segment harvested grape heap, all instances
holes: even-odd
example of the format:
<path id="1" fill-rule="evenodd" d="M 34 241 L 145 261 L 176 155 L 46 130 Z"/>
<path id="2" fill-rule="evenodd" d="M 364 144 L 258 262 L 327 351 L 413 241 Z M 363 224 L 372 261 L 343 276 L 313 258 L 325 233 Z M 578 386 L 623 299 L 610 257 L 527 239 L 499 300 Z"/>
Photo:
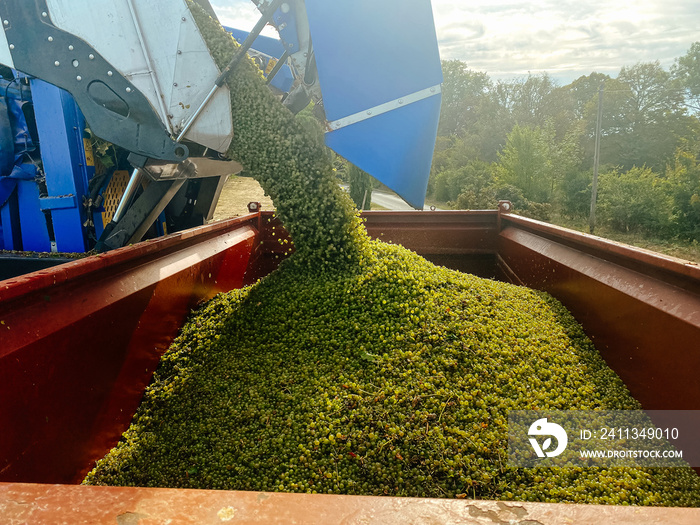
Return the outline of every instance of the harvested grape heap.
<path id="1" fill-rule="evenodd" d="M 369 240 L 349 200 L 339 191 L 322 148 L 299 131 L 291 115 L 270 96 L 253 67 L 246 63 L 230 82 L 237 133 L 230 154 L 255 174 L 275 201 L 278 214 L 294 239 L 295 253 L 256 285 L 218 296 L 195 312 L 163 359 L 131 425 L 120 442 L 86 478 L 85 483 L 95 484 L 357 494 L 692 506 L 700 504 L 700 478 L 690 469 L 515 469 L 506 467 L 507 411 L 514 409 L 635 409 L 639 407 L 566 310 L 546 294 L 437 267 L 404 248 Z M 193 8 L 207 41 L 222 65 L 235 49 L 230 39 Z"/>

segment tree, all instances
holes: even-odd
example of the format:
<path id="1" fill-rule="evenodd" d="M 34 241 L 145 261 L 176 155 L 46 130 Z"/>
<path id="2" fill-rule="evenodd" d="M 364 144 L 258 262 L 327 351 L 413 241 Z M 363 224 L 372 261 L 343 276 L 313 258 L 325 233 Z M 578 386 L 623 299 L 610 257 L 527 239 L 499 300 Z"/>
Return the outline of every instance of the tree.
<path id="1" fill-rule="evenodd" d="M 583 119 L 587 116 L 591 105 L 597 105 L 597 99 L 600 86 L 610 81 L 612 78 L 604 74 L 594 72 L 589 75 L 580 77 L 576 80 L 564 88 L 569 92 L 572 105 L 572 110 L 576 118 Z"/>
<path id="2" fill-rule="evenodd" d="M 559 157 L 552 127 L 531 127 L 516 125 L 508 136 L 506 144 L 499 156 L 499 162 L 494 168 L 497 181 L 501 184 L 512 185 L 521 189 L 525 198 L 535 202 L 550 202 L 558 174 L 557 162 Z"/>
<path id="3" fill-rule="evenodd" d="M 525 125 L 529 124 L 533 126 L 541 125 L 552 116 L 551 98 L 556 86 L 555 82 L 546 73 L 534 76 L 530 74 L 525 80 L 512 82 L 512 89 L 514 90 L 512 110 L 515 120 L 518 124 Z"/>
<path id="4" fill-rule="evenodd" d="M 561 192 L 560 205 L 562 214 L 570 218 L 576 218 L 581 219 L 589 216 L 590 210 L 593 174 L 591 169 L 586 171 L 573 170 L 565 174 L 561 184 Z"/>
<path id="5" fill-rule="evenodd" d="M 601 165 L 620 166 L 626 171 L 635 166 L 648 166 L 660 173 L 672 158 L 675 151 L 682 141 L 692 137 L 692 123 L 686 114 L 682 93 L 679 89 L 679 82 L 656 61 L 622 68 L 616 80 L 597 73 L 578 79 L 567 87 L 572 96 L 575 112 L 585 123 L 580 136 L 580 143 L 584 151 L 584 164 L 592 165 L 598 99 L 597 95 L 601 82 L 604 87 L 601 150 Z"/>
<path id="6" fill-rule="evenodd" d="M 549 138 L 541 128 L 516 125 L 508 136 L 506 145 L 499 157 L 499 162 L 495 169 L 496 177 L 499 183 L 514 185 L 522 190 L 525 198 L 539 202 L 548 202 L 551 196 L 551 167 L 547 142 Z"/>
<path id="7" fill-rule="evenodd" d="M 371 208 L 372 179 L 371 175 L 352 164 L 349 164 L 348 172 L 349 188 L 350 196 L 358 210 L 367 210 Z"/>
<path id="8" fill-rule="evenodd" d="M 640 63 L 631 67 L 622 67 L 618 79 L 628 85 L 631 91 L 630 108 L 633 128 L 639 126 L 664 123 L 669 112 L 676 114 L 683 113 L 683 99 L 678 89 L 679 85 L 672 77 L 670 73 L 664 70 L 657 61 L 652 63 Z"/>
<path id="9" fill-rule="evenodd" d="M 565 88 L 570 92 L 572 104 L 572 110 L 577 117 L 572 124 L 569 133 L 578 137 L 578 143 L 581 150 L 582 165 L 587 172 L 593 165 L 595 137 L 599 98 L 599 88 L 603 86 L 603 113 L 601 135 L 601 165 L 618 166 L 621 162 L 620 155 L 628 146 L 629 134 L 631 130 L 629 122 L 629 100 L 633 96 L 628 85 L 620 81 L 598 73 L 593 74 L 581 77 Z"/>
<path id="10" fill-rule="evenodd" d="M 639 63 L 631 67 L 622 67 L 617 80 L 626 84 L 631 92 L 626 107 L 627 131 L 623 147 L 619 151 L 621 165 L 628 169 L 634 166 L 649 166 L 659 171 L 672 159 L 681 137 L 688 134 L 687 123 L 683 118 L 685 111 L 683 98 L 678 82 L 656 62 L 650 63 Z"/>
<path id="11" fill-rule="evenodd" d="M 442 93 L 442 102 L 438 134 L 442 136 L 453 135 L 457 136 L 462 135 L 475 118 L 474 114 L 481 100 L 486 96 L 491 84 L 489 77 L 485 73 L 469 70 L 467 64 L 459 60 L 442 61 L 443 80 Z"/>
<path id="12" fill-rule="evenodd" d="M 673 76 L 679 81 L 681 86 L 685 89 L 686 94 L 695 112 L 700 110 L 700 42 L 694 42 L 691 46 L 686 55 L 678 58 L 672 69 Z"/>
<path id="13" fill-rule="evenodd" d="M 453 202 L 457 200 L 463 193 L 468 192 L 476 196 L 481 196 L 493 183 L 493 176 L 489 164 L 477 159 L 472 159 L 458 166 L 447 169 L 439 173 L 435 178 L 434 195 L 438 201 Z M 473 202 L 469 207 L 473 209 L 475 206 Z M 496 203 L 494 202 L 491 207 L 494 207 Z"/>
<path id="14" fill-rule="evenodd" d="M 498 159 L 497 154 L 505 144 L 507 135 L 512 128 L 515 122 L 510 111 L 501 104 L 495 91 L 492 89 L 485 97 L 481 99 L 473 114 L 474 118 L 466 132 L 463 136 L 464 140 L 473 145 L 480 159 L 487 162 L 494 162 Z"/>

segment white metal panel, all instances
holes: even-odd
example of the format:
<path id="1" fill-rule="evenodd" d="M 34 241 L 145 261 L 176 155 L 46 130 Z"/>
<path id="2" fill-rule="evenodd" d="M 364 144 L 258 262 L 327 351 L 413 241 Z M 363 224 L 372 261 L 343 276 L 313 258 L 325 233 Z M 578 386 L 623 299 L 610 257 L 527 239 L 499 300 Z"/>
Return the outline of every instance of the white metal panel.
<path id="1" fill-rule="evenodd" d="M 196 26 L 184 0 L 50 0 L 46 0 L 52 21 L 58 27 L 86 41 L 144 94 L 167 128 L 176 136 L 213 86 L 219 72 Z M 219 151 L 226 149 L 233 135 L 229 91 L 222 87 L 184 137 Z"/>
<path id="2" fill-rule="evenodd" d="M 201 63 L 204 59 L 197 50 L 204 48 L 207 58 L 209 53 L 198 30 L 192 32 L 193 21 L 180 25 L 179 48 L 182 52 L 175 55 L 173 78 L 166 98 L 169 112 L 177 129 L 183 129 L 187 121 L 198 108 L 211 90 L 219 73 L 210 57 L 208 66 Z M 231 140 L 231 106 L 229 88 L 225 85 L 216 91 L 205 109 L 185 134 L 185 138 L 207 146 L 217 151 L 226 151 Z M 214 66 L 213 72 L 210 66 Z"/>
<path id="3" fill-rule="evenodd" d="M 347 116 L 327 123 L 328 129 L 332 131 L 354 124 L 385 113 L 392 110 L 423 100 L 428 97 L 441 94 L 442 85 L 439 84 L 402 97 Z"/>
<path id="4" fill-rule="evenodd" d="M 9 45 L 7 40 L 6 35 L 4 30 L 0 30 L 0 64 L 3 64 L 12 68 L 14 68 L 14 63 L 10 52 Z M 2 19 L 2 15 L 0 12 L 0 19 Z"/>

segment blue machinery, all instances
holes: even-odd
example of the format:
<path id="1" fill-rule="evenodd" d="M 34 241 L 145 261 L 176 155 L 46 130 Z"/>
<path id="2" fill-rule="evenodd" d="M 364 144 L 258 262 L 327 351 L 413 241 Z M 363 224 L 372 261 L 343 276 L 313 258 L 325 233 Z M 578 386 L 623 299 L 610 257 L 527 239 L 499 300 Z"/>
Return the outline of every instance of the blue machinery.
<path id="1" fill-rule="evenodd" d="M 4 157 L 0 181 L 0 248 L 8 250 L 22 250 L 42 252 L 52 252 L 52 237 L 55 244 L 54 250 L 64 252 L 85 252 L 88 248 L 88 207 L 84 206 L 82 198 L 89 195 L 89 182 L 94 174 L 94 164 L 89 143 L 84 137 L 85 121 L 73 98 L 66 92 L 41 80 L 20 78 L 15 81 L 3 80 L 1 84 L 5 91 L 3 112 L 7 110 L 6 131 L 1 146 Z M 90 217 L 98 228 L 97 235 L 101 233 L 102 220 L 98 217 Z"/>
<path id="2" fill-rule="evenodd" d="M 99 0 L 0 0 L 0 17 L 5 31 L 0 33 L 0 63 L 5 64 L 0 95 L 0 250 L 83 252 L 93 248 L 110 249 L 154 235 L 203 223 L 210 218 L 225 178 L 241 169 L 236 163 L 220 159 L 217 152 L 226 150 L 234 131 L 225 119 L 230 113 L 224 75 L 235 74 L 235 64 L 222 73 L 215 68 L 197 32 L 187 23 L 185 0 L 166 0 L 153 4 L 139 0 L 113 0 L 101 6 Z M 430 0 L 335 0 L 254 0 L 263 17 L 250 34 L 229 29 L 260 66 L 289 109 L 296 113 L 313 101 L 325 116 L 326 142 L 329 147 L 394 190 L 416 209 L 423 206 L 439 115 L 442 78 Z M 96 135 L 127 152 L 105 173 L 97 174 L 86 126 Z M 267 22 L 277 27 L 280 41 L 258 36 Z M 101 26 L 99 16 L 111 17 Z M 207 0 L 198 1 L 211 11 Z"/>

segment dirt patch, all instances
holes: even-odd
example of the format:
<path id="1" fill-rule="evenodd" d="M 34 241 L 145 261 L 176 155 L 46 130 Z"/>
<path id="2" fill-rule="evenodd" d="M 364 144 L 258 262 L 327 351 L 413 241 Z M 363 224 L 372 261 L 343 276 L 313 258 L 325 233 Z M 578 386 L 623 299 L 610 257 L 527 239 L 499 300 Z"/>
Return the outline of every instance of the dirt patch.
<path id="1" fill-rule="evenodd" d="M 231 176 L 225 184 L 223 188 L 213 216 L 213 220 L 220 220 L 247 214 L 248 212 L 247 206 L 249 202 L 260 202 L 263 210 L 273 210 L 274 208 L 272 201 L 264 192 L 257 181 L 249 177 Z"/>

